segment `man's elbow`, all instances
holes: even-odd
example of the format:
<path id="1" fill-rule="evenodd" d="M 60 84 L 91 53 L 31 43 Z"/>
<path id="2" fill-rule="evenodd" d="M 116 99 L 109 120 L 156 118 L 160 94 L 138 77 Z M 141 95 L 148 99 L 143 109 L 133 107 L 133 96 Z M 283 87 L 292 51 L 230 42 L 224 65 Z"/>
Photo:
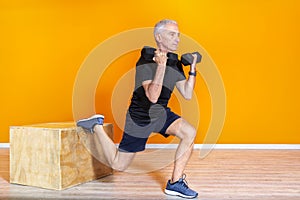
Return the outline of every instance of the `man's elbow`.
<path id="1" fill-rule="evenodd" d="M 158 99 L 158 96 L 154 95 L 150 95 L 149 93 L 146 93 L 146 95 L 148 99 L 151 103 L 157 103 Z"/>
<path id="2" fill-rule="evenodd" d="M 184 99 L 187 100 L 191 100 L 192 99 L 192 95 L 184 95 Z"/>
<path id="3" fill-rule="evenodd" d="M 148 99 L 150 102 L 155 104 L 156 102 L 157 104 L 158 98 L 152 98 L 154 97 L 150 98 L 148 96 Z"/>
<path id="4" fill-rule="evenodd" d="M 184 98 L 187 100 L 191 100 L 193 98 L 190 96 Z"/>

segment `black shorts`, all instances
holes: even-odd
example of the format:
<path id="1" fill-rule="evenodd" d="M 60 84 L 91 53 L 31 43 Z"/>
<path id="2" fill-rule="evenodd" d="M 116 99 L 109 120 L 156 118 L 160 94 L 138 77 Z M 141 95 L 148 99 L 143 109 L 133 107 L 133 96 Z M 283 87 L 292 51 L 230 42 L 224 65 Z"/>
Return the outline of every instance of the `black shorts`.
<path id="1" fill-rule="evenodd" d="M 143 127 L 139 126 L 137 130 L 134 125 L 134 127 L 130 126 L 130 128 L 126 128 L 127 124 L 128 126 L 128 121 L 126 120 L 125 130 L 124 130 L 122 139 L 119 146 L 119 151 L 124 152 L 137 152 L 145 150 L 145 146 L 150 134 L 153 132 L 155 132 L 159 133 L 165 137 L 166 137 L 170 136 L 166 133 L 167 128 L 176 120 L 180 118 L 180 116 L 179 116 L 173 112 L 168 108 L 166 108 L 166 114 L 164 119 L 159 119 L 155 122 L 154 123 L 159 125 L 149 127 L 145 126 Z M 137 132 L 135 133 L 132 132 Z M 138 133 L 139 135 L 136 134 Z"/>

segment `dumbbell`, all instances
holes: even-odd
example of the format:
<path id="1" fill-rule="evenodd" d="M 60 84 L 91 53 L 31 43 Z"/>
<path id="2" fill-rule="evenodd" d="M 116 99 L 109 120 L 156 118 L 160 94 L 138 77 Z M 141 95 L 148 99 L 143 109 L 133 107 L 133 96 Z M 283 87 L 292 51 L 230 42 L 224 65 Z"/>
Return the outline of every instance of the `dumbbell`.
<path id="1" fill-rule="evenodd" d="M 155 54 L 156 49 L 152 47 L 146 46 L 144 46 L 141 52 L 141 54 L 144 59 L 149 61 L 153 61 L 153 58 Z M 178 55 L 174 53 L 168 52 L 167 55 L 168 59 L 167 60 L 167 65 L 170 66 L 176 66 L 176 65 L 178 61 Z"/>
<path id="2" fill-rule="evenodd" d="M 196 54 L 197 55 L 197 59 L 196 63 L 202 62 L 201 61 L 202 57 L 200 53 L 198 52 L 195 52 L 191 53 L 187 53 L 182 55 L 181 58 L 181 63 L 185 66 L 190 65 L 194 62 L 193 61 L 194 58 L 192 54 Z"/>

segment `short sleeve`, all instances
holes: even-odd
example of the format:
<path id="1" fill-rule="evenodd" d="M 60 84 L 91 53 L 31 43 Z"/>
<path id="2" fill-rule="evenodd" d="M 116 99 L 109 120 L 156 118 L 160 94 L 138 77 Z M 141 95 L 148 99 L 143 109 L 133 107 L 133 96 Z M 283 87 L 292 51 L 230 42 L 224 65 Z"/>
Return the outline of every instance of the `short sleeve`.
<path id="1" fill-rule="evenodd" d="M 135 89 L 140 88 L 138 87 L 142 86 L 142 83 L 147 80 L 153 80 L 156 70 L 156 63 L 148 62 L 139 62 L 136 67 L 135 82 Z"/>
<path id="2" fill-rule="evenodd" d="M 178 80 L 176 81 L 181 81 L 186 79 L 186 77 L 183 70 L 182 64 L 179 62 L 177 64 L 177 68 L 179 73 L 178 76 Z"/>
<path id="3" fill-rule="evenodd" d="M 136 67 L 136 79 L 138 82 L 142 82 L 146 80 L 153 80 L 154 74 L 153 75 L 153 70 L 151 64 L 142 64 L 144 65 L 140 65 Z"/>

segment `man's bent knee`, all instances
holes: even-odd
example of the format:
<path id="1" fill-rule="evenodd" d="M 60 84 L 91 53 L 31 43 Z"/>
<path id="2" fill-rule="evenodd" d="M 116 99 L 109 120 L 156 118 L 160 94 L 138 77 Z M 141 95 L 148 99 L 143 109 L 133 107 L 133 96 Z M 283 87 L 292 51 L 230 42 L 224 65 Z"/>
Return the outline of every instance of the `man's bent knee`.
<path id="1" fill-rule="evenodd" d="M 187 122 L 188 121 L 183 120 L 182 123 L 181 127 L 180 128 L 181 136 L 182 138 L 180 139 L 194 140 L 196 136 L 196 130 L 192 125 Z"/>
<path id="2" fill-rule="evenodd" d="M 191 130 L 189 134 L 189 135 L 191 139 L 195 139 L 196 135 L 196 130 L 191 124 Z"/>

